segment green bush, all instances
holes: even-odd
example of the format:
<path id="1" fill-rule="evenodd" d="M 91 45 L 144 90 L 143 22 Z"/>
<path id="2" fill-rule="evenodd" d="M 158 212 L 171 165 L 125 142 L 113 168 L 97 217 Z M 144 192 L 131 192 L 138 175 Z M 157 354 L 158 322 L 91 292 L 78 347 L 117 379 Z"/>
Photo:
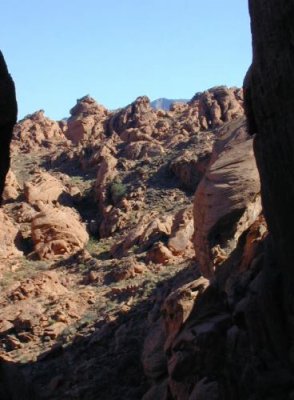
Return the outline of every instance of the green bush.
<path id="1" fill-rule="evenodd" d="M 126 185 L 119 181 L 114 181 L 110 186 L 110 195 L 112 203 L 115 205 L 126 195 L 127 189 Z"/>

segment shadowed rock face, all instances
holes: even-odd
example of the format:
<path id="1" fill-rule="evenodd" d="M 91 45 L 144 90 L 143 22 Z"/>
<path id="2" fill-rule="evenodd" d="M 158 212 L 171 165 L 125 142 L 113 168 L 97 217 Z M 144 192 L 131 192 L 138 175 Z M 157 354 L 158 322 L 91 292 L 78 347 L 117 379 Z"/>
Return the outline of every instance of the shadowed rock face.
<path id="1" fill-rule="evenodd" d="M 0 52 L 0 154 L 0 204 L 2 200 L 2 193 L 4 188 L 5 178 L 10 166 L 10 152 L 9 148 L 12 136 L 12 131 L 17 119 L 17 107 L 14 83 L 8 71 L 7 66 L 1 51 Z"/>
<path id="2" fill-rule="evenodd" d="M 294 116 L 293 112 L 294 96 L 294 54 L 293 50 L 294 36 L 294 3 L 290 0 L 279 2 L 272 0 L 249 0 L 253 41 L 253 61 L 250 71 L 247 76 L 245 100 L 250 129 L 252 134 L 256 133 L 255 140 L 255 154 L 261 179 L 263 207 L 273 240 L 284 275 L 292 283 L 294 279 L 292 268 L 294 253 L 292 226 L 294 222 L 293 204 L 294 200 Z"/>

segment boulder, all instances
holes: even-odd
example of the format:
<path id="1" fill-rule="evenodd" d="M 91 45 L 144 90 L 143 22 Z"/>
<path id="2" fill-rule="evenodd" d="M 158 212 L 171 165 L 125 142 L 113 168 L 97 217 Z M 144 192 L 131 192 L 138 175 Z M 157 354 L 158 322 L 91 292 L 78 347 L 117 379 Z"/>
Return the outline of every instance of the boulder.
<path id="1" fill-rule="evenodd" d="M 82 98 L 77 100 L 77 104 L 70 110 L 71 117 L 67 120 L 67 128 L 65 132 L 65 136 L 72 142 L 76 144 L 87 139 L 92 140 L 104 137 L 105 122 L 109 114 L 108 110 L 104 107 L 96 102 L 94 99 L 89 96 L 86 96 Z"/>
<path id="2" fill-rule="evenodd" d="M 209 281 L 203 277 L 202 277 L 185 285 L 179 288 L 174 291 L 166 298 L 164 303 L 162 307 L 162 313 L 165 327 L 166 337 L 165 346 L 164 344 L 165 350 L 169 349 L 177 335 L 190 315 L 197 299 L 204 291 L 209 285 Z"/>
<path id="3" fill-rule="evenodd" d="M 41 212 L 34 216 L 32 222 L 32 237 L 34 244 L 35 251 L 39 255 L 40 259 L 51 259 L 66 258 L 84 248 L 89 238 L 88 234 L 78 215 L 74 210 L 67 207 L 54 207 L 46 204 Z"/>
<path id="4" fill-rule="evenodd" d="M 167 264 L 173 260 L 173 255 L 171 251 L 161 242 L 156 242 L 152 247 L 147 253 L 146 260 L 147 263 L 151 262 L 155 264 L 163 264 L 163 265 Z"/>
<path id="5" fill-rule="evenodd" d="M 173 254 L 179 256 L 184 257 L 188 257 L 194 255 L 192 240 L 193 232 L 194 234 L 194 227 L 193 212 L 192 207 L 188 207 L 178 211 L 174 218 L 173 224 L 170 236 L 167 245 Z"/>
<path id="6" fill-rule="evenodd" d="M 12 221 L 4 212 L 4 211 L 0 209 L 0 258 L 4 259 L 18 257 L 22 255 L 22 252 L 17 249 L 16 244 L 18 240 L 19 230 L 18 228 Z"/>
<path id="7" fill-rule="evenodd" d="M 50 174 L 46 172 L 40 170 L 35 172 L 32 180 L 24 184 L 24 192 L 27 202 L 32 205 L 39 203 L 37 202 L 50 203 L 59 202 L 67 195 L 67 190 L 61 181 Z"/>
<path id="8" fill-rule="evenodd" d="M 16 200 L 20 193 L 20 186 L 13 171 L 10 169 L 7 174 L 6 177 L 5 185 L 3 193 L 3 200 Z"/>
<path id="9" fill-rule="evenodd" d="M 167 214 L 160 216 L 157 213 L 148 215 L 140 219 L 136 227 L 129 231 L 123 240 L 117 243 L 112 247 L 111 252 L 115 257 L 122 257 L 127 255 L 132 246 L 136 245 L 142 250 L 149 249 L 146 260 L 154 263 L 165 264 L 175 260 L 174 256 L 187 257 L 192 257 L 194 253 L 192 241 L 192 236 L 194 231 L 192 207 L 188 207 L 178 211 L 175 215 Z M 160 241 L 165 241 L 168 239 L 167 246 Z"/>
<path id="10" fill-rule="evenodd" d="M 18 223 L 23 223 L 27 222 L 31 223 L 31 222 L 33 218 L 37 213 L 36 209 L 32 206 L 25 202 L 21 202 L 15 209 L 15 218 Z"/>

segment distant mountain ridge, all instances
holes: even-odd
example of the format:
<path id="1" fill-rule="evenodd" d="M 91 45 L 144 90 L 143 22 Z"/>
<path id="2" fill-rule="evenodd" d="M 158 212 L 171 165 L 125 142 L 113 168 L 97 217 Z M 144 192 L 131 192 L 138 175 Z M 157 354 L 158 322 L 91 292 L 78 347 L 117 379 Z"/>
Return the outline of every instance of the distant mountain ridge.
<path id="1" fill-rule="evenodd" d="M 152 108 L 157 109 L 169 110 L 172 103 L 186 103 L 190 100 L 186 99 L 174 99 L 160 98 L 155 100 L 150 103 Z"/>

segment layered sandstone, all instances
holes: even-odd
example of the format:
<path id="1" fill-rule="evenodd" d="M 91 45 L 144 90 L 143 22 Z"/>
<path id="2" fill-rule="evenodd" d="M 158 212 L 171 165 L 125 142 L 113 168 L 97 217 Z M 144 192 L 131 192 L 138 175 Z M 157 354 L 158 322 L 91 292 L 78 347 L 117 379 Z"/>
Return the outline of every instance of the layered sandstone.
<path id="1" fill-rule="evenodd" d="M 27 202 L 32 205 L 36 204 L 39 202 L 48 203 L 52 203 L 61 202 L 68 192 L 66 188 L 61 181 L 50 174 L 44 171 L 39 170 L 35 172 L 32 179 L 24 184 L 24 192 Z"/>
<path id="2" fill-rule="evenodd" d="M 47 205 L 42 207 L 42 211 L 34 216 L 32 222 L 32 240 L 33 240 L 36 252 L 41 259 L 51 259 L 66 258 L 84 248 L 88 240 L 88 235 L 76 212 L 68 207 L 54 207 Z"/>
<path id="3" fill-rule="evenodd" d="M 196 257 L 203 275 L 210 278 L 214 275 L 215 268 L 225 261 L 236 247 L 240 237 L 255 221 L 261 212 L 260 189 L 259 177 L 253 153 L 252 140 L 246 130 L 246 123 L 242 120 L 229 132 L 224 131 L 215 144 L 209 167 L 197 189 L 194 201 L 194 221 L 195 227 L 194 242 Z"/>

